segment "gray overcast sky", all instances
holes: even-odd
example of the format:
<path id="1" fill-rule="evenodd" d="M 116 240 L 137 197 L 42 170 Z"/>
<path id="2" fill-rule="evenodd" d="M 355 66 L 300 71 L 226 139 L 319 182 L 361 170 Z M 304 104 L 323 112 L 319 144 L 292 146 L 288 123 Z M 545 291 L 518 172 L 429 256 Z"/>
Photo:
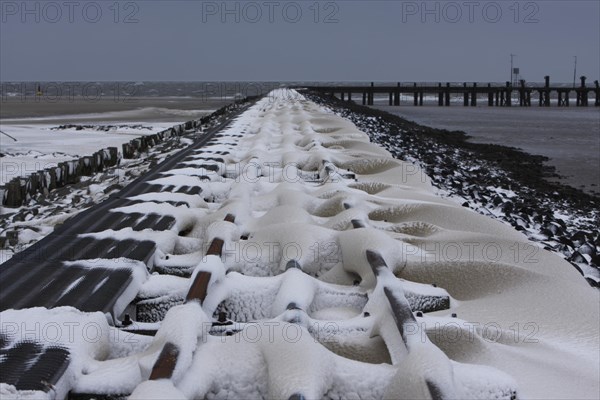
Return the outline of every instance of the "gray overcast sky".
<path id="1" fill-rule="evenodd" d="M 427 1 L 297 1 L 217 2 L 195 1 L 64 1 L 12 1 L 0 0 L 0 80 L 84 81 L 109 80 L 134 81 L 150 80 L 195 81 L 218 80 L 287 81 L 507 81 L 510 75 L 510 53 L 516 54 L 515 65 L 527 81 L 542 81 L 545 74 L 551 75 L 553 81 L 570 82 L 573 77 L 574 55 L 578 56 L 578 76 L 585 73 L 591 81 L 600 78 L 600 1 Z"/>

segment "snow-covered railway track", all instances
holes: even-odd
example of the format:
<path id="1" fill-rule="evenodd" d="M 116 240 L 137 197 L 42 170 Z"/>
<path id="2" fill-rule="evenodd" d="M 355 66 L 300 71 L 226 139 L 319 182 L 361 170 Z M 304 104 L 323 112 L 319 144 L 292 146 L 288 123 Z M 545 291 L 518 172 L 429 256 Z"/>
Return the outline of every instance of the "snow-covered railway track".
<path id="1" fill-rule="evenodd" d="M 35 266 L 40 284 L 2 297 L 2 333 L 1 366 L 28 334 L 42 347 L 51 343 L 69 353 L 68 368 L 48 386 L 36 388 L 43 397 L 129 396 L 135 399 L 205 399 L 248 398 L 302 399 L 366 399 L 439 398 L 592 397 L 597 393 L 598 297 L 562 259 L 542 251 L 533 263 L 513 253 L 528 240 L 511 228 L 435 196 L 428 179 L 413 165 L 394 159 L 351 123 L 314 104 L 293 91 L 279 90 L 258 101 L 225 129 L 143 177 L 93 213 L 83 213 L 76 227 L 67 224 L 56 232 L 55 239 L 72 237 L 72 245 L 56 253 L 70 271 L 82 269 L 73 287 L 63 288 L 62 273 Z M 2 394 L 19 396 L 19 378 L 3 376 Z M 90 293 L 64 308 L 63 293 L 79 293 Z M 115 259 L 105 260 L 91 252 L 101 242 L 105 253 L 114 251 Z M 10 283 L 20 278 L 16 264 L 8 269 Z M 113 250 L 117 243 L 130 243 L 127 249 Z M 58 328 L 58 334 L 49 338 L 48 327 Z M 532 323 L 536 329 L 533 338 L 527 329 Z M 119 272 L 123 282 L 110 283 Z M 500 252 L 481 254 L 482 247 Z M 550 354 L 559 350 L 560 363 Z M 90 339 L 90 325 L 98 334 Z M 37 304 L 54 308 L 30 308 Z"/>

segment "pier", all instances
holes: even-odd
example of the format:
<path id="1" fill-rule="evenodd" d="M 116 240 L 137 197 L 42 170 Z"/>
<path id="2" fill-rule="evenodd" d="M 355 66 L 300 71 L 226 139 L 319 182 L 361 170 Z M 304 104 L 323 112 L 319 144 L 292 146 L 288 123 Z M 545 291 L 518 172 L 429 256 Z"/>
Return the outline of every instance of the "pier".
<path id="1" fill-rule="evenodd" d="M 528 84 L 525 80 L 521 80 L 517 86 L 507 82 L 503 85 L 487 83 L 441 83 L 436 84 L 398 83 L 394 86 L 376 86 L 373 81 L 367 86 L 308 86 L 307 89 L 337 97 L 343 101 L 362 100 L 362 105 L 373 105 L 375 95 L 387 95 L 389 106 L 400 106 L 402 95 L 408 96 L 414 106 L 423 106 L 425 95 L 437 97 L 437 106 L 451 106 L 451 96 L 462 96 L 464 106 L 477 106 L 479 102 L 490 107 L 509 107 L 514 106 L 529 107 L 535 104 L 541 107 L 550 107 L 553 102 L 559 107 L 568 107 L 572 105 L 579 107 L 588 107 L 593 96 L 593 106 L 600 107 L 600 87 L 598 79 L 594 81 L 594 86 L 586 86 L 586 76 L 580 77 L 580 86 L 576 87 L 556 86 L 551 85 L 549 76 L 544 76 L 544 84 Z"/>

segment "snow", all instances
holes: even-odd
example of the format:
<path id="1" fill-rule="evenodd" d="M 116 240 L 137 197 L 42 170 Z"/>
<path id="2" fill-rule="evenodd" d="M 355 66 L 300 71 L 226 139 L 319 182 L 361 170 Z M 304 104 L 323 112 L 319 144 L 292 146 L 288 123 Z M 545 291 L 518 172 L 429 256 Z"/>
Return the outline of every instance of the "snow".
<path id="1" fill-rule="evenodd" d="M 454 355 L 447 347 L 439 348 L 426 338 L 431 329 L 413 335 L 413 349 L 401 351 L 401 340 L 385 309 L 389 306 L 371 290 L 376 281 L 365 259 L 366 249 L 378 250 L 393 271 L 404 279 L 394 281 L 406 299 L 449 297 L 451 310 L 462 313 L 493 300 L 477 314 L 482 321 L 493 306 L 497 313 L 510 313 L 519 306 L 503 307 L 498 296 L 506 301 L 508 296 L 491 290 L 495 281 L 521 287 L 520 280 L 555 282 L 578 287 L 584 297 L 598 297 L 574 274 L 550 253 L 540 253 L 535 264 L 528 264 L 508 251 L 511 245 L 528 243 L 523 235 L 506 226 L 439 198 L 420 173 L 408 175 L 415 167 L 385 157 L 385 152 L 366 143 L 363 135 L 321 109 L 299 112 L 299 105 L 283 105 L 276 100 L 273 104 L 257 104 L 254 109 L 267 110 L 258 124 L 252 108 L 223 133 L 222 143 L 227 143 L 229 132 L 254 131 L 233 147 L 222 144 L 197 153 L 208 156 L 214 151 L 230 151 L 218 173 L 205 174 L 211 179 L 202 183 L 204 197 L 221 204 L 219 215 L 230 212 L 236 215 L 236 229 L 212 216 L 215 208 L 196 221 L 195 236 L 206 241 L 218 236 L 226 240 L 221 277 L 209 290 L 209 296 L 203 308 L 207 314 L 226 309 L 228 318 L 249 324 L 235 325 L 242 331 L 232 338 L 223 337 L 218 345 L 210 337 L 196 349 L 197 370 L 191 371 L 178 387 L 189 397 L 215 396 L 288 397 L 299 389 L 308 397 L 322 397 L 327 393 L 368 393 L 366 397 L 382 398 L 385 386 L 389 398 L 427 395 L 424 377 L 446 393 L 463 398 L 499 397 L 509 399 L 515 389 L 534 397 L 558 396 L 522 378 L 518 361 L 506 368 L 503 362 L 494 362 L 494 367 L 474 367 L 451 360 Z M 320 344 L 336 353 L 328 353 L 315 343 L 294 351 L 289 343 L 279 346 L 276 340 L 258 352 L 244 337 L 258 325 L 263 333 L 269 321 L 277 322 L 274 332 L 281 332 L 287 319 L 307 328 L 321 322 L 309 335 L 317 335 Z M 377 351 L 382 344 L 355 334 L 372 330 L 384 334 L 385 347 L 394 354 L 392 365 L 364 366 L 368 351 Z M 325 173 L 321 166 L 324 158 L 356 173 L 357 182 L 338 176 L 322 185 L 319 177 Z M 189 168 L 172 171 L 155 183 L 177 186 L 196 183 L 190 176 L 194 163 L 188 161 Z M 480 249 L 491 243 L 502 248 L 501 258 L 492 263 Z M 269 373 L 260 368 L 242 368 L 227 361 L 228 354 L 252 365 L 268 365 Z M 349 372 L 337 383 L 336 371 L 352 371 L 354 367 L 364 385 L 357 388 Z M 335 323 L 336 344 L 327 343 L 325 323 Z M 351 218 L 364 220 L 370 228 L 347 231 Z M 469 363 L 487 363 L 488 357 L 471 349 Z M 597 349 L 597 334 L 590 325 L 580 328 L 594 337 L 587 345 Z M 451 260 L 445 247 L 458 244 L 463 251 Z M 284 271 L 288 260 L 295 259 L 302 268 Z M 293 256 L 287 258 L 281 248 L 293 243 Z M 309 155 L 293 150 L 293 136 Z M 314 244 L 332 244 L 315 256 Z M 368 310 L 378 322 L 373 326 L 372 317 L 362 317 L 362 310 Z M 322 126 L 309 128 L 303 117 Z M 592 324 L 599 317 L 588 306 Z M 358 287 L 349 286 L 357 275 L 361 279 Z M 306 170 L 316 171 L 311 185 Z M 248 239 L 238 240 L 237 234 L 249 232 Z M 208 364 L 221 375 L 206 372 Z M 347 134 L 348 139 L 326 137 Z M 282 173 L 286 161 L 294 164 Z M 366 161 L 349 160 L 345 157 L 360 157 Z M 291 303 L 300 310 L 286 310 Z M 527 308 L 519 307 L 523 314 L 530 315 Z M 300 129 L 291 128 L 293 118 Z M 592 381 L 589 372 L 579 371 Z M 510 355 L 501 355 L 502 360 L 510 359 Z M 335 354 L 359 358 L 353 360 Z M 598 371 L 587 364 L 588 371 Z M 506 190 L 502 195 L 514 196 Z M 340 129 L 332 128 L 339 121 Z"/>
<path id="2" fill-rule="evenodd" d="M 2 331 L 15 340 L 33 340 L 49 345 L 62 346 L 68 348 L 70 353 L 70 363 L 67 370 L 55 388 L 56 398 L 64 398 L 72 386 L 83 376 L 86 365 L 95 359 L 101 359 L 107 356 L 109 352 L 109 327 L 106 317 L 101 313 L 83 313 L 71 307 L 60 307 L 55 309 L 35 308 L 20 310 L 7 310 L 0 313 L 0 319 L 2 323 Z"/>
<path id="3" fill-rule="evenodd" d="M 184 400 L 188 398 L 180 391 L 176 388 L 170 380 L 160 380 L 156 381 L 146 381 L 139 385 L 128 399 L 135 400 L 162 400 L 166 399 L 179 400 Z"/>
<path id="4" fill-rule="evenodd" d="M 14 386 L 3 383 L 0 383 L 0 397 L 4 400 L 51 400 L 53 393 L 48 393 L 40 391 L 18 391 Z"/>
<path id="5" fill-rule="evenodd" d="M 153 264 L 161 273 L 148 274 L 144 268 L 128 298 L 138 297 L 144 306 L 156 305 L 156 322 L 135 325 L 158 328 L 155 337 L 129 345 L 121 339 L 115 345 L 76 348 L 81 357 L 73 386 L 81 392 L 130 394 L 133 399 L 162 398 L 288 398 L 296 393 L 307 398 L 436 398 L 510 398 L 515 393 L 524 398 L 596 398 L 598 393 L 599 353 L 599 295 L 560 257 L 540 249 L 529 258 L 514 250 L 532 245 L 522 233 L 438 196 L 429 179 L 414 164 L 394 159 L 351 123 L 308 101 L 295 91 L 276 90 L 243 113 L 181 168 L 170 170 L 151 184 L 202 187 L 198 197 L 157 192 L 135 196 L 143 202 L 111 211 L 151 213 L 174 216 L 177 225 L 168 232 L 121 230 L 87 234 L 99 238 L 151 240 L 159 246 Z M 167 342 L 180 351 L 171 380 L 148 381 L 153 365 Z M 197 274 L 210 271 L 207 298 L 181 304 Z M 216 237 L 224 241 L 222 257 L 205 255 L 208 244 Z M 366 251 L 377 252 L 387 264 L 374 271 L 367 260 Z M 439 304 L 441 298 L 449 300 L 449 308 L 421 314 L 415 312 Z M 224 312 L 232 325 L 212 326 L 217 313 Z M 190 277 L 164 275 L 182 269 L 192 273 Z M 355 218 L 363 222 L 366 227 L 352 229 Z M 201 167 L 209 164 L 218 165 L 217 173 Z M 223 220 L 228 213 L 235 215 L 235 223 Z M 165 201 L 183 201 L 185 205 L 175 206 Z M 49 316 L 33 314 L 32 321 Z M 107 338 L 113 330 L 105 324 Z"/>
<path id="6" fill-rule="evenodd" d="M 191 144 L 190 140 L 185 137 L 178 140 L 170 140 L 149 149 L 143 158 L 130 160 L 122 160 L 119 166 L 108 169 L 91 177 L 83 176 L 78 184 L 68 185 L 63 188 L 45 194 L 41 194 L 27 204 L 17 208 L 0 207 L 0 213 L 3 217 L 0 223 L 0 229 L 2 233 L 9 231 L 18 231 L 18 243 L 8 243 L 7 249 L 0 249 L 0 263 L 10 259 L 14 254 L 27 248 L 53 231 L 54 227 L 79 213 L 88 207 L 101 202 L 147 171 L 150 166 L 177 152 L 182 148 Z M 202 204 L 203 200 L 196 195 L 186 199 L 193 204 Z M 182 199 L 183 194 L 172 194 L 172 199 Z M 159 194 L 154 200 L 161 202 L 166 199 Z M 0 161 L 2 164 L 7 157 L 3 157 Z"/>
<path id="7" fill-rule="evenodd" d="M 126 127 L 111 130 L 107 132 L 94 129 L 87 129 L 77 130 L 73 128 L 69 129 L 53 130 L 55 125 L 36 124 L 34 120 L 29 124 L 10 125 L 10 120 L 3 119 L 2 130 L 19 141 L 15 141 L 2 138 L 2 152 L 5 156 L 1 158 L 0 185 L 6 183 L 15 177 L 24 176 L 46 168 L 55 167 L 61 162 L 77 159 L 83 156 L 88 156 L 104 148 L 111 147 L 116 147 L 120 150 L 122 144 L 140 136 L 154 134 L 171 127 L 173 123 L 154 123 L 150 124 L 138 123 L 127 124 L 135 126 L 141 125 L 146 129 L 137 129 Z"/>
<path id="8" fill-rule="evenodd" d="M 156 274 L 150 276 L 148 280 L 141 287 L 137 295 L 141 298 L 154 298 L 169 294 L 185 294 L 188 286 L 188 279 L 175 276 L 163 275 Z"/>

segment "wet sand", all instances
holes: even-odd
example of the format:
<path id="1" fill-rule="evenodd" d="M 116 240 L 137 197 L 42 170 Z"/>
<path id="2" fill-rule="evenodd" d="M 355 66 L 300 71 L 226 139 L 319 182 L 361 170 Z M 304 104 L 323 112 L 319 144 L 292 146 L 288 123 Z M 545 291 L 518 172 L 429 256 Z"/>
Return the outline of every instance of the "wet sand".
<path id="1" fill-rule="evenodd" d="M 190 98 L 186 97 L 140 97 L 124 98 L 117 100 L 111 97 L 107 97 L 94 101 L 83 98 L 61 99 L 54 101 L 47 99 L 30 97 L 24 101 L 19 98 L 3 98 L 0 103 L 0 124 L 18 124 L 27 123 L 60 124 L 90 122 L 172 122 L 177 123 L 197 118 L 212 112 L 221 107 L 231 102 L 231 100 L 225 99 Z"/>
<path id="2" fill-rule="evenodd" d="M 387 106 L 375 106 L 377 108 L 427 126 L 443 129 L 465 131 L 470 137 L 469 141 L 516 147 L 529 153 L 549 157 L 547 164 L 554 167 L 561 178 L 557 178 L 558 182 L 578 188 L 592 194 L 600 194 L 600 110 L 594 107 L 582 108 L 523 108 L 515 107 L 511 109 L 501 108 L 451 106 L 447 107 L 427 106 L 420 107 L 408 106 L 393 107 Z"/>

